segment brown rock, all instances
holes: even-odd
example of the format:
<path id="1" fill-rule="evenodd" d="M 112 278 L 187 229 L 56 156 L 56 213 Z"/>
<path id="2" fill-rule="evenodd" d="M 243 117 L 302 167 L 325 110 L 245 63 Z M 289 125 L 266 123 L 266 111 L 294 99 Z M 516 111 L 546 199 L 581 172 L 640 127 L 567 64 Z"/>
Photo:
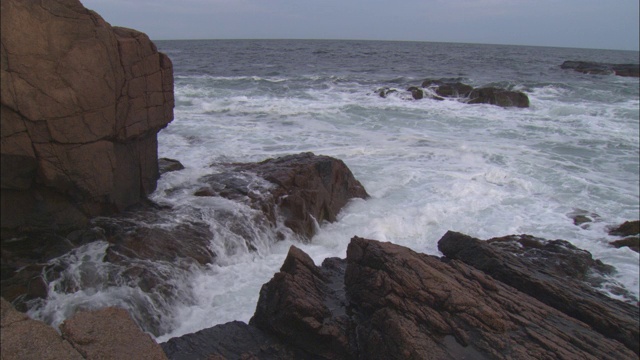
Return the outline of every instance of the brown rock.
<path id="1" fill-rule="evenodd" d="M 229 165 L 229 171 L 202 177 L 202 181 L 209 184 L 209 188 L 202 188 L 197 191 L 197 196 L 211 196 L 216 195 L 235 200 L 248 201 L 253 207 L 262 211 L 271 222 L 275 222 L 275 212 L 280 211 L 284 218 L 284 224 L 305 239 L 310 239 L 315 232 L 316 226 L 324 221 L 334 222 L 340 210 L 353 198 L 367 198 L 368 194 L 360 182 L 353 175 L 347 166 L 340 160 L 326 156 L 316 155 L 310 152 L 270 159 L 257 163 Z M 252 173 L 269 182 L 259 182 Z"/>
<path id="2" fill-rule="evenodd" d="M 633 237 L 628 237 L 623 239 L 610 242 L 610 244 L 617 248 L 626 247 L 628 247 L 634 251 L 639 252 L 640 252 L 640 237 L 636 236 L 631 236 Z"/>
<path id="3" fill-rule="evenodd" d="M 637 355 L 620 343 L 595 331 L 589 326 L 461 262 L 417 253 L 401 246 L 354 237 L 347 248 L 347 260 L 327 259 L 321 267 L 316 267 L 308 256 L 298 249 L 292 247 L 280 271 L 262 288 L 256 311 L 250 324 L 287 344 L 311 352 L 310 358 L 333 359 L 557 359 L 636 359 Z"/>
<path id="4" fill-rule="evenodd" d="M 156 133 L 172 120 L 173 100 L 172 66 L 168 58 L 157 50 L 147 36 L 134 30 L 112 27 L 94 12 L 85 9 L 78 0 L 60 0 L 43 3 L 8 0 L 2 2 L 1 63 L 1 103 L 2 147 L 1 154 L 2 228 L 33 228 L 43 224 L 58 230 L 68 230 L 84 225 L 88 217 L 122 210 L 155 189 L 158 173 Z M 67 213 L 76 214 L 71 217 L 61 215 Z"/>
<path id="5" fill-rule="evenodd" d="M 88 359 L 143 359 L 156 360 L 167 359 L 161 347 L 147 334 L 140 329 L 125 310 L 111 307 L 95 311 L 83 311 L 76 314 L 71 318 L 66 320 L 59 326 L 64 338 L 71 343 L 78 352 Z"/>
<path id="6" fill-rule="evenodd" d="M 79 353 L 51 327 L 40 321 L 29 319 L 26 315 L 15 310 L 10 303 L 3 298 L 0 298 L 1 312 L 0 321 L 1 323 L 0 352 L 2 360 L 47 360 L 70 359 L 84 359 L 84 357 Z"/>
<path id="7" fill-rule="evenodd" d="M 594 290 L 588 282 L 587 276 L 594 273 L 611 271 L 611 268 L 592 258 L 588 252 L 576 248 L 567 242 L 561 240 L 547 241 L 524 235 L 493 239 L 486 242 L 458 233 L 449 231 L 438 241 L 438 248 L 448 258 L 460 260 L 495 278 L 590 326 L 596 331 L 609 338 L 619 341 L 637 354 L 639 350 L 639 312 L 636 306 L 616 300 Z"/>

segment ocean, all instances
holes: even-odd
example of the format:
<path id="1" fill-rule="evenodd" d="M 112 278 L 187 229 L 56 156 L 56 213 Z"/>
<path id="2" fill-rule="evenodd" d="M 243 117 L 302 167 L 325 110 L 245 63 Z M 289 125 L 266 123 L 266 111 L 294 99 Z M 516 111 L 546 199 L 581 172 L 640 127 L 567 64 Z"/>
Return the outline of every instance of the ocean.
<path id="1" fill-rule="evenodd" d="M 173 60 L 176 104 L 174 121 L 158 135 L 160 156 L 180 160 L 186 169 L 162 175 L 151 200 L 174 207 L 176 216 L 157 226 L 172 226 L 181 221 L 205 221 L 214 235 L 210 245 L 218 256 L 214 265 L 179 268 L 169 263 L 146 264 L 167 275 L 173 292 L 171 299 L 120 283 L 101 281 L 115 265 L 103 262 L 106 242 L 90 243 L 54 261 L 66 268 L 61 278 L 51 282 L 49 299 L 33 303 L 29 316 L 57 325 L 77 309 L 116 305 L 127 308 L 145 330 L 153 334 L 158 342 L 233 320 L 249 321 L 255 309 L 260 287 L 278 271 L 291 244 L 303 249 L 319 264 L 326 257 L 344 257 L 349 239 L 356 236 L 396 243 L 427 254 L 440 255 L 436 243 L 448 229 L 483 239 L 512 234 L 528 234 L 543 238 L 567 240 L 617 269 L 610 282 L 624 285 L 635 298 L 639 295 L 639 254 L 627 248 L 617 249 L 607 243 L 618 238 L 607 234 L 609 227 L 640 218 L 640 108 L 639 79 L 608 75 L 589 75 L 559 68 L 566 59 L 615 63 L 638 63 L 639 52 L 626 51 L 446 43 L 313 40 L 202 40 L 194 41 L 157 41 L 156 46 Z M 199 177 L 216 172 L 216 164 L 255 161 L 308 151 L 342 159 L 372 197 L 351 201 L 341 212 L 337 222 L 320 224 L 317 234 L 306 244 L 289 233 L 279 241 L 275 229 L 252 223 L 253 208 L 224 199 L 195 197 L 192 193 L 201 186 Z M 525 92 L 530 100 L 530 108 L 505 108 L 483 104 L 469 105 L 456 100 L 413 100 L 406 88 L 441 77 L 477 86 L 494 86 Z M 243 221 L 255 249 L 251 249 L 228 221 L 228 213 Z M 585 213 L 595 221 L 574 226 L 572 216 Z M 385 98 L 376 94 L 379 88 L 399 89 Z"/>

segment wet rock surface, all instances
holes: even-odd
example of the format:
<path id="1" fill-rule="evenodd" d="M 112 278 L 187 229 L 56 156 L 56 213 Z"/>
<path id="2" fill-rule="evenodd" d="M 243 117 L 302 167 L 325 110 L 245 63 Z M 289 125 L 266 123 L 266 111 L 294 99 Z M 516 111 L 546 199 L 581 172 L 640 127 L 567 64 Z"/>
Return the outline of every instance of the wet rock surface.
<path id="1" fill-rule="evenodd" d="M 622 239 L 610 242 L 610 244 L 617 248 L 627 247 L 633 250 L 633 251 L 640 252 L 640 223 L 639 219 L 634 221 L 627 221 L 620 225 L 611 229 L 609 232 L 610 235 L 617 236 L 621 236 L 626 237 Z"/>
<path id="2" fill-rule="evenodd" d="M 427 79 L 422 82 L 421 87 L 415 86 L 410 86 L 406 90 L 414 100 L 429 99 L 435 100 L 454 99 L 469 104 L 489 104 L 507 108 L 512 107 L 526 108 L 530 105 L 528 96 L 524 93 L 520 91 L 506 89 L 490 86 L 475 88 L 470 85 L 462 83 L 457 79 L 444 78 L 442 79 Z M 375 91 L 381 97 L 385 98 L 394 93 L 398 93 L 397 89 L 385 87 Z"/>
<path id="3" fill-rule="evenodd" d="M 346 259 L 327 259 L 318 267 L 302 250 L 292 247 L 281 269 L 261 290 L 255 313 L 249 325 L 234 323 L 219 325 L 209 330 L 173 339 L 162 345 L 170 359 L 181 359 L 179 349 L 189 349 L 189 354 L 199 353 L 199 358 L 295 358 L 291 353 L 229 352 L 238 342 L 267 337 L 279 343 L 262 347 L 269 349 L 293 347 L 309 353 L 305 358 L 340 359 L 538 359 L 542 358 L 593 359 L 636 359 L 632 344 L 623 344 L 631 333 L 627 324 L 639 325 L 637 307 L 614 300 L 600 302 L 598 311 L 608 311 L 620 327 L 600 331 L 576 319 L 574 314 L 567 313 L 505 283 L 462 261 L 448 257 L 440 258 L 415 252 L 402 246 L 354 237 L 348 246 Z M 532 242 L 536 250 L 556 252 L 566 255 L 565 249 L 579 251 L 562 242 L 540 243 L 539 239 L 525 237 L 518 240 L 504 238 L 482 243 L 490 249 L 479 248 L 479 264 L 493 264 L 498 267 L 502 262 L 529 256 L 526 249 L 513 253 L 513 249 Z M 441 239 L 442 246 L 456 250 L 481 241 L 450 232 Z M 537 276 L 539 287 L 547 283 L 554 287 L 554 276 L 538 275 L 535 263 L 531 274 L 526 273 L 526 267 L 520 266 L 522 280 Z M 558 276 L 564 278 L 583 272 L 580 266 L 577 270 L 563 271 Z M 591 294 L 585 299 L 574 298 L 578 307 L 584 299 L 591 306 L 597 301 Z M 238 339 L 238 328 L 251 335 L 245 340 Z M 559 265 L 547 272 L 553 273 L 565 266 Z M 617 310 L 628 311 L 623 315 Z"/>
<path id="4" fill-rule="evenodd" d="M 278 213 L 284 218 L 284 225 L 304 239 L 310 239 L 316 231 L 316 227 L 324 221 L 331 222 L 336 221 L 338 212 L 353 198 L 367 198 L 368 194 L 360 182 L 356 180 L 351 171 L 341 160 L 311 153 L 302 153 L 267 160 L 257 163 L 229 164 L 225 172 L 205 176 L 201 180 L 209 185 L 196 191 L 197 196 L 220 196 L 234 200 L 245 201 L 263 213 L 270 222 L 275 223 Z"/>
<path id="5" fill-rule="evenodd" d="M 619 76 L 630 77 L 640 77 L 640 64 L 619 64 L 603 63 L 583 61 L 566 61 L 559 66 L 563 69 L 568 69 L 587 74 L 606 75 L 610 75 L 614 74 Z"/>

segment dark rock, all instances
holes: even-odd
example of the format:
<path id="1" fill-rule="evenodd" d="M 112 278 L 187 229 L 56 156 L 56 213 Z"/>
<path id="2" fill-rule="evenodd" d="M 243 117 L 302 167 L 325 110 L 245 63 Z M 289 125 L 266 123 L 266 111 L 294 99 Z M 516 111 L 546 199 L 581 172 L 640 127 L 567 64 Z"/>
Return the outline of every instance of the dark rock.
<path id="1" fill-rule="evenodd" d="M 462 234 L 449 231 L 438 242 L 438 249 L 448 258 L 459 260 L 478 269 L 498 280 L 513 287 L 570 316 L 591 326 L 594 330 L 607 337 L 619 341 L 637 354 L 639 350 L 638 307 L 630 304 L 615 300 L 593 289 L 588 282 L 590 273 L 607 273 L 611 268 L 592 258 L 588 252 L 578 249 L 563 240 L 543 241 L 530 236 L 516 236 L 493 239 L 485 242 Z"/>
<path id="2" fill-rule="evenodd" d="M 623 239 L 610 242 L 610 244 L 617 248 L 626 247 L 628 247 L 633 250 L 637 252 L 640 252 L 640 237 L 636 236 L 634 237 L 628 237 Z"/>
<path id="3" fill-rule="evenodd" d="M 292 246 L 279 272 L 266 284 L 262 287 L 255 313 L 250 322 L 254 326 L 311 353 L 324 358 L 355 358 L 350 347 L 348 330 L 349 322 L 345 309 L 346 304 L 343 279 L 346 264 L 333 261 L 332 266 L 325 268 L 316 267 L 312 260 L 307 254 Z"/>
<path id="4" fill-rule="evenodd" d="M 629 236 L 636 235 L 640 234 L 640 223 L 639 219 L 634 221 L 627 221 L 620 225 L 610 230 L 609 233 L 610 235 L 623 236 Z"/>
<path id="5" fill-rule="evenodd" d="M 636 64 L 616 64 L 592 62 L 580 61 L 565 61 L 560 67 L 563 69 L 571 69 L 575 71 L 587 74 L 608 75 L 614 74 L 619 76 L 632 77 L 640 77 L 640 65 Z"/>
<path id="6" fill-rule="evenodd" d="M 377 88 L 376 92 L 380 97 L 385 98 L 390 94 L 395 93 L 397 93 L 397 89 L 390 88 L 386 87 L 378 89 Z"/>
<path id="7" fill-rule="evenodd" d="M 413 99 L 418 100 L 422 99 L 425 97 L 425 93 L 423 89 L 414 86 L 407 88 L 407 91 L 411 92 Z"/>
<path id="8" fill-rule="evenodd" d="M 199 195 L 204 196 L 211 194 L 235 200 L 246 201 L 253 207 L 262 211 L 270 222 L 276 222 L 276 210 L 284 217 L 284 224 L 305 239 L 310 239 L 315 232 L 316 226 L 324 221 L 334 222 L 339 211 L 353 198 L 367 198 L 369 194 L 342 161 L 328 156 L 318 156 L 311 153 L 303 153 L 263 161 L 258 163 L 236 164 L 228 165 L 229 171 L 202 177 L 202 181 L 210 185 L 198 191 Z"/>
<path id="9" fill-rule="evenodd" d="M 436 94 L 442 97 L 465 97 L 469 95 L 473 89 L 473 87 L 469 85 L 454 80 L 442 79 L 436 80 L 432 79 L 428 79 L 422 82 L 422 88 L 432 88 L 435 90 Z"/>
<path id="10" fill-rule="evenodd" d="M 582 322 L 460 261 L 421 254 L 397 245 L 354 237 L 348 247 L 346 260 L 328 259 L 319 267 L 301 250 L 292 246 L 281 269 L 261 290 L 255 313 L 249 324 L 233 322 L 171 340 L 162 346 L 171 359 L 219 358 L 310 359 L 518 359 L 562 358 L 636 359 L 634 352 Z M 546 241 L 528 236 L 494 239 L 491 243 L 483 242 L 489 249 L 477 248 L 480 263 L 498 266 L 502 263 L 530 257 L 530 250 L 538 255 L 548 252 L 563 254 L 562 262 L 548 271 L 553 272 L 571 265 L 570 252 L 586 258 L 584 252 L 563 241 Z M 464 235 L 449 232 L 441 241 L 441 245 L 460 252 L 468 248 L 454 239 Z M 530 285 L 524 264 L 520 269 L 524 286 Z M 625 321 L 638 323 L 637 309 Z M 617 334 L 624 334 L 628 329 L 623 321 Z M 602 302 L 603 312 L 616 304 Z M 562 276 L 575 276 L 576 271 L 568 270 Z M 539 282 L 547 281 L 543 274 L 539 276 Z M 509 251 L 525 246 L 514 254 Z"/>
<path id="11" fill-rule="evenodd" d="M 482 104 L 480 103 L 497 105 L 503 107 L 514 107 L 525 108 L 529 107 L 529 100 L 527 95 L 522 92 L 506 90 L 493 87 L 487 87 L 483 88 L 479 88 L 475 89 L 469 93 L 469 97 L 468 104 Z"/>
<path id="12" fill-rule="evenodd" d="M 636 359 L 636 355 L 617 341 L 609 339 L 583 323 L 459 261 L 421 254 L 397 245 L 354 237 L 347 248 L 347 260 L 327 259 L 319 268 L 299 249 L 292 247 L 280 271 L 261 290 L 257 308 L 250 324 L 282 342 L 311 353 L 308 358 L 341 359 L 516 359 L 566 358 Z M 222 333 L 214 342 L 226 344 L 225 337 Z M 230 358 L 240 358 L 239 354 L 224 354 Z M 207 341 L 200 336 L 198 342 Z"/>
<path id="13" fill-rule="evenodd" d="M 296 348 L 289 346 L 278 339 L 254 327 L 238 321 L 235 321 L 220 325 L 176 338 L 171 339 L 161 345 L 168 358 L 172 360 L 226 359 L 318 359 L 318 357 Z"/>
<path id="14" fill-rule="evenodd" d="M 168 172 L 177 171 L 184 169 L 184 166 L 177 160 L 166 158 L 160 158 L 158 160 L 159 174 L 161 175 Z"/>

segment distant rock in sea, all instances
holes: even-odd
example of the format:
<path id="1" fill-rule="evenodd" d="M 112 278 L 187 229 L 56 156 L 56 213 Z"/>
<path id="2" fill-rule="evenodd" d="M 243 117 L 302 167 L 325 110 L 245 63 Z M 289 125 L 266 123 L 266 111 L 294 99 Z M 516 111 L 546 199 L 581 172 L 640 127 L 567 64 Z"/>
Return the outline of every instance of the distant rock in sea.
<path id="1" fill-rule="evenodd" d="M 616 64 L 580 61 L 565 61 L 559 66 L 563 69 L 571 69 L 575 71 L 587 74 L 608 75 L 614 74 L 619 76 L 628 77 L 640 77 L 640 64 Z"/>

